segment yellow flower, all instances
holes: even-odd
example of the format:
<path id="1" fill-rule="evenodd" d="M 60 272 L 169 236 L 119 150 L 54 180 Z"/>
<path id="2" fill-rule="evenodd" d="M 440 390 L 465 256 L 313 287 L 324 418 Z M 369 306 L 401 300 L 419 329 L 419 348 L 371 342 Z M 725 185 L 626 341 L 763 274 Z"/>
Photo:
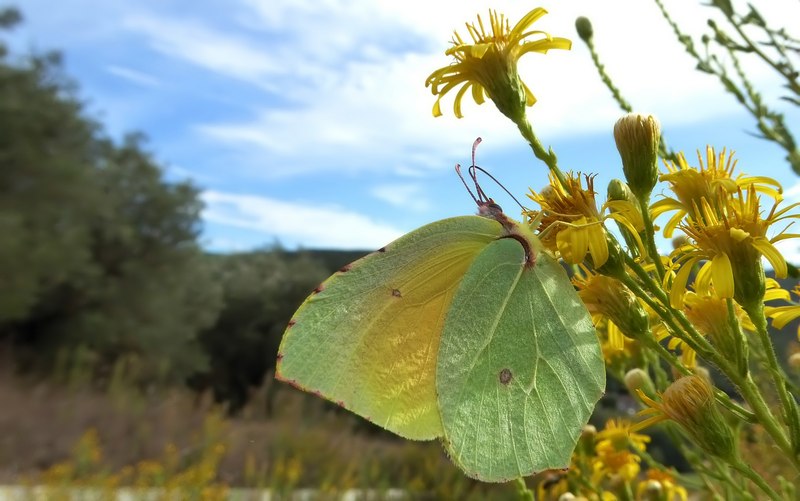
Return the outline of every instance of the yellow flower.
<path id="1" fill-rule="evenodd" d="M 765 314 L 772 319 L 772 326 L 777 329 L 781 329 L 789 323 L 800 316 L 800 304 L 796 303 L 788 306 L 778 306 L 780 307 L 768 306 L 765 307 Z M 796 285 L 792 292 L 796 295 L 800 297 L 800 285 Z M 770 299 L 783 299 L 788 302 L 790 298 L 782 296 L 780 297 L 773 297 Z M 782 288 L 781 292 L 785 292 Z"/>
<path id="2" fill-rule="evenodd" d="M 695 209 L 696 217 L 690 216 L 679 226 L 689 238 L 688 242 L 672 252 L 673 267 L 679 269 L 672 283 L 670 300 L 673 307 L 681 308 L 686 285 L 694 266 L 704 262 L 697 272 L 695 292 L 708 296 L 711 284 L 720 298 L 734 298 L 745 307 L 754 300 L 762 301 L 765 288 L 761 257 L 765 257 L 772 265 L 778 278 L 786 278 L 787 268 L 786 261 L 774 245 L 777 241 L 798 236 L 785 233 L 785 229 L 772 238 L 767 238 L 767 231 L 774 223 L 799 216 L 786 213 L 799 204 L 792 204 L 782 209 L 776 209 L 780 202 L 775 202 L 766 217 L 762 218 L 755 185 L 750 184 L 745 193 L 739 188 L 733 196 L 719 197 L 714 205 L 703 199 Z"/>
<path id="3" fill-rule="evenodd" d="M 683 501 L 687 501 L 688 497 L 688 491 L 676 482 L 675 477 L 670 471 L 651 468 L 646 471 L 646 481 L 640 482 L 637 488 L 637 497 L 642 497 L 649 482 L 655 482 L 660 485 L 662 495 L 658 498 L 668 501 L 673 501 L 677 499 Z"/>
<path id="4" fill-rule="evenodd" d="M 597 455 L 592 464 L 593 468 L 592 483 L 596 485 L 600 484 L 603 478 L 616 476 L 628 482 L 636 478 L 639 475 L 641 458 L 628 450 L 617 451 L 611 450 Z"/>
<path id="5" fill-rule="evenodd" d="M 587 187 L 583 188 L 580 174 L 569 173 L 566 177 L 567 187 L 562 186 L 552 173 L 550 177 L 550 184 L 538 194 L 532 190 L 528 197 L 541 206 L 541 218 L 539 228 L 540 239 L 549 250 L 560 253 L 561 257 L 569 264 L 579 264 L 584 260 L 587 254 L 591 255 L 595 269 L 600 268 L 609 259 L 609 249 L 606 237 L 606 230 L 603 224 L 604 217 L 597 208 L 593 183 L 594 176 L 584 175 Z M 617 221 L 621 221 L 635 233 L 635 229 L 620 212 L 608 215 Z"/>
<path id="6" fill-rule="evenodd" d="M 609 453 L 615 451 L 628 450 L 630 446 L 639 451 L 646 451 L 646 445 L 651 439 L 649 436 L 632 431 L 632 427 L 631 423 L 623 419 L 609 419 L 606 423 L 605 428 L 597 434 L 596 452 L 599 454 Z"/>
<path id="7" fill-rule="evenodd" d="M 454 114 L 461 119 L 461 101 L 466 91 L 472 89 L 472 97 L 477 104 L 483 104 L 485 94 L 493 101 L 501 112 L 516 122 L 525 116 L 525 106 L 532 106 L 536 100 L 531 91 L 518 76 L 517 62 L 525 54 L 531 52 L 545 53 L 551 49 L 571 49 L 571 42 L 563 38 L 555 38 L 544 32 L 528 29 L 534 22 L 548 12 L 542 8 L 534 8 L 512 27 L 503 14 L 490 10 L 488 34 L 480 15 L 477 24 L 466 23 L 466 28 L 474 43 L 466 43 L 455 31 L 452 46 L 445 54 L 454 57 L 454 63 L 436 70 L 427 77 L 426 85 L 431 87 L 433 95 L 438 96 L 433 108 L 433 116 L 441 116 L 440 98 L 453 89 L 463 84 L 456 95 L 454 103 Z M 543 37 L 535 40 L 525 40 L 534 35 Z"/>
<path id="8" fill-rule="evenodd" d="M 740 174 L 734 177 L 735 163 L 732 152 L 728 157 L 724 149 L 717 155 L 711 146 L 706 147 L 707 165 L 704 164 L 699 150 L 698 155 L 699 168 L 690 167 L 682 152 L 678 158 L 678 164 L 672 163 L 666 164 L 669 173 L 660 175 L 659 180 L 669 182 L 671 189 L 677 198 L 667 197 L 651 205 L 652 218 L 656 218 L 663 213 L 675 210 L 677 211 L 664 227 L 664 236 L 670 238 L 674 230 L 687 214 L 696 221 L 702 221 L 703 215 L 696 208 L 702 206 L 703 200 L 712 205 L 718 201 L 720 193 L 723 195 L 735 193 L 738 189 L 754 185 L 757 192 L 766 194 L 777 201 L 781 198 L 782 188 L 776 180 L 763 176 L 752 177 Z"/>

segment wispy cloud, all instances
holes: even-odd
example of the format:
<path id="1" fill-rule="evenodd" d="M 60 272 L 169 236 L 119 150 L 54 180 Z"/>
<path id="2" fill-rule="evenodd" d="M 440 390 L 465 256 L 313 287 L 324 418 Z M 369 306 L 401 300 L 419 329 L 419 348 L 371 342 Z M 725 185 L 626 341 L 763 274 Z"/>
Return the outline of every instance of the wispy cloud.
<path id="1" fill-rule="evenodd" d="M 106 71 L 116 76 L 137 84 L 148 87 L 156 87 L 161 84 L 160 80 L 154 76 L 143 72 L 122 66 L 112 65 L 106 67 Z"/>
<path id="2" fill-rule="evenodd" d="M 422 212 L 429 209 L 431 205 L 430 201 L 425 195 L 421 185 L 409 183 L 394 183 L 392 184 L 384 184 L 373 187 L 370 192 L 376 198 L 386 202 L 393 206 L 415 211 Z"/>
<path id="3" fill-rule="evenodd" d="M 215 191 L 207 191 L 202 194 L 206 207 L 203 213 L 204 220 L 226 225 L 263 232 L 267 237 L 279 239 L 281 244 L 291 247 L 295 247 L 301 244 L 307 247 L 365 249 L 380 247 L 399 237 L 403 232 L 391 226 L 377 222 L 363 215 L 336 206 L 312 207 L 306 204 L 293 203 L 260 196 L 226 193 Z"/>

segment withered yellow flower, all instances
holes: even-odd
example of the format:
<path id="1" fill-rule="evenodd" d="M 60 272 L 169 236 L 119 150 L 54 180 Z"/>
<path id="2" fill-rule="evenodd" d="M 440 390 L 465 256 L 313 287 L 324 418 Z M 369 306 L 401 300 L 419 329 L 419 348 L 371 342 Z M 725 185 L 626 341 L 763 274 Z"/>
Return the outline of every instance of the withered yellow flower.
<path id="1" fill-rule="evenodd" d="M 595 273 L 581 265 L 582 273 L 577 273 L 573 276 L 572 281 L 578 291 L 579 296 L 589 312 L 592 316 L 593 321 L 597 326 L 601 317 L 605 317 L 617 327 L 623 335 L 636 340 L 649 333 L 649 317 L 632 291 L 617 279 Z"/>
<path id="2" fill-rule="evenodd" d="M 493 10 L 489 11 L 489 27 L 488 31 L 479 15 L 476 23 L 465 23 L 473 43 L 466 43 L 458 33 L 454 32 L 453 45 L 445 54 L 454 57 L 454 62 L 431 73 L 426 80 L 426 84 L 437 98 L 433 108 L 433 116 L 441 116 L 440 98 L 457 87 L 462 86 L 457 92 L 454 102 L 454 112 L 457 118 L 462 118 L 461 101 L 466 92 L 470 89 L 474 101 L 480 105 L 489 97 L 503 114 L 517 122 L 525 116 L 525 106 L 532 106 L 536 101 L 534 95 L 520 78 L 517 71 L 518 59 L 530 52 L 546 53 L 549 49 L 571 49 L 571 40 L 551 36 L 547 33 L 529 29 L 532 24 L 548 12 L 542 8 L 534 8 L 511 28 L 507 18 Z M 534 35 L 541 38 L 530 40 Z"/>
<path id="3" fill-rule="evenodd" d="M 682 377 L 671 384 L 663 394 L 660 403 L 637 390 L 637 396 L 649 407 L 639 412 L 639 416 L 650 416 L 631 427 L 634 432 L 665 420 L 672 420 L 681 425 L 703 449 L 722 458 L 729 459 L 735 455 L 736 445 L 733 433 L 717 407 L 712 386 L 704 376 L 694 374 Z"/>

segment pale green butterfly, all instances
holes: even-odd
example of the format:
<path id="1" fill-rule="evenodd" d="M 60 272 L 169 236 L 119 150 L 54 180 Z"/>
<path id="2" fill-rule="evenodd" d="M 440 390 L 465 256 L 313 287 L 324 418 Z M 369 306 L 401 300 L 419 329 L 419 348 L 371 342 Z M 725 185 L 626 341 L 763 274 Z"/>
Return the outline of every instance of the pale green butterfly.
<path id="1" fill-rule="evenodd" d="M 479 215 L 447 218 L 412 231 L 383 248 L 341 269 L 316 289 L 297 310 L 284 335 L 279 351 L 276 377 L 306 391 L 320 395 L 407 439 L 424 440 L 440 438 L 451 460 L 469 476 L 483 481 L 500 482 L 548 469 L 568 467 L 575 444 L 605 386 L 604 364 L 593 323 L 561 266 L 544 249 L 528 225 L 511 220 L 476 184 Z M 471 176 L 475 179 L 474 146 Z"/>

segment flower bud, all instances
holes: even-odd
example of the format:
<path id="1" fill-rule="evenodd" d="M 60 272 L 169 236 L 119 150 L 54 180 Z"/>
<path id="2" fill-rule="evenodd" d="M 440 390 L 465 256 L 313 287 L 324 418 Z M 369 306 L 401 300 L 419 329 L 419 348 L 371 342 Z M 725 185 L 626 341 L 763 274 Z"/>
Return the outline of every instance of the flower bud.
<path id="1" fill-rule="evenodd" d="M 800 352 L 791 355 L 788 359 L 788 364 L 791 369 L 796 372 L 800 372 Z"/>
<path id="2" fill-rule="evenodd" d="M 764 297 L 766 290 L 766 283 L 764 269 L 762 263 L 762 256 L 759 250 L 750 245 L 734 245 L 730 259 L 734 285 L 734 300 L 750 315 L 758 313 L 763 306 Z M 732 228 L 731 235 L 736 239 L 741 231 L 741 241 L 751 236 L 740 229 Z"/>
<path id="3" fill-rule="evenodd" d="M 615 141 L 622 160 L 624 175 L 631 190 L 639 199 L 647 200 L 658 179 L 658 169 L 657 165 L 660 136 L 661 132 L 659 122 L 651 115 L 646 116 L 631 113 L 618 120 L 614 128 Z"/>
<path id="4" fill-rule="evenodd" d="M 736 455 L 736 443 L 731 428 L 725 421 L 717 406 L 711 385 L 703 376 L 691 375 L 679 379 L 669 386 L 662 396 L 662 410 L 671 419 L 680 424 L 689 435 L 707 452 L 729 461 L 733 460 Z"/>
<path id="5" fill-rule="evenodd" d="M 595 426 L 588 424 L 584 426 L 578 441 L 575 451 L 577 454 L 589 457 L 593 456 L 595 452 L 595 442 L 597 434 L 597 430 Z"/>
<path id="6" fill-rule="evenodd" d="M 656 480 L 648 480 L 641 483 L 638 488 L 639 494 L 637 498 L 641 501 L 660 501 L 664 499 L 664 489 L 661 483 Z"/>
<path id="7" fill-rule="evenodd" d="M 607 234 L 606 237 L 608 252 L 608 259 L 600 266 L 595 268 L 597 272 L 610 277 L 620 278 L 626 275 L 627 271 L 625 265 L 625 255 L 615 238 Z M 590 259 L 594 265 L 594 263 L 590 254 Z"/>
<path id="8" fill-rule="evenodd" d="M 687 317 L 704 336 L 708 338 L 723 357 L 735 365 L 740 376 L 745 377 L 749 369 L 749 345 L 744 333 L 740 327 L 731 325 L 729 318 L 727 300 L 713 296 L 701 296 L 694 294 L 688 294 L 685 299 L 685 309 Z"/>
<path id="9" fill-rule="evenodd" d="M 622 235 L 629 250 L 634 258 L 638 258 L 643 250 L 640 244 L 644 235 L 644 224 L 640 206 L 638 201 L 635 196 L 626 183 L 618 179 L 612 179 L 609 183 L 607 190 L 607 200 L 606 205 L 612 213 L 620 213 L 639 233 L 639 238 L 637 239 L 629 228 L 618 220 L 615 221 L 619 230 Z"/>
<path id="10" fill-rule="evenodd" d="M 655 397 L 656 390 L 652 380 L 647 372 L 640 368 L 635 368 L 628 371 L 624 376 L 623 381 L 631 396 L 636 396 L 637 394 L 636 390 L 641 390 L 646 395 L 651 398 Z"/>
<path id="11" fill-rule="evenodd" d="M 590 20 L 587 17 L 581 16 L 576 19 L 575 24 L 576 29 L 578 34 L 580 38 L 586 42 L 590 41 L 593 36 L 593 28 Z"/>
<path id="12" fill-rule="evenodd" d="M 586 277 L 573 279 L 578 289 L 578 294 L 590 313 L 603 315 L 613 322 L 626 337 L 636 340 L 649 333 L 649 316 L 631 290 L 618 280 L 604 275 L 592 274 Z"/>

